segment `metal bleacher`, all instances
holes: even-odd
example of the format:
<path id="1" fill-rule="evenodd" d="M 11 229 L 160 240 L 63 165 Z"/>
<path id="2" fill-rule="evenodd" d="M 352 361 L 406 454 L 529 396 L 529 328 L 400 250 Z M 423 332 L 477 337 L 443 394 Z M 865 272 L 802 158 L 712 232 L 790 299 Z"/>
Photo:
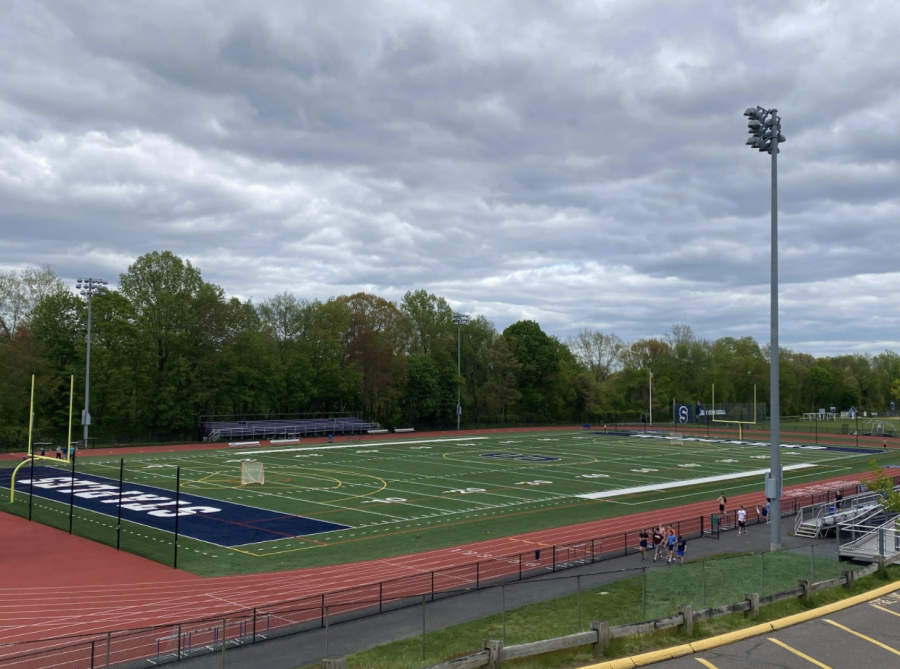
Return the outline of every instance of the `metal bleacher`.
<path id="1" fill-rule="evenodd" d="M 211 442 L 241 440 L 289 439 L 310 436 L 329 434 L 364 434 L 371 430 L 381 428 L 378 423 L 355 417 L 343 417 L 339 418 L 318 418 L 267 420 L 211 421 L 202 423 L 205 441 Z"/>

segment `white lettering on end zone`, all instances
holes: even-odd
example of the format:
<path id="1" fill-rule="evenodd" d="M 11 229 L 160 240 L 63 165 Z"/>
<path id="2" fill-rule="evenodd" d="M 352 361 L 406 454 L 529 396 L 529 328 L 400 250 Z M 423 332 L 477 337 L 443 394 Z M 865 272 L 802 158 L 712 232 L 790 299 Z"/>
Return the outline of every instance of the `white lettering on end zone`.
<path id="1" fill-rule="evenodd" d="M 121 494 L 121 505 L 124 509 L 147 512 L 150 516 L 161 517 L 189 516 L 201 513 L 216 513 L 222 510 L 218 508 L 209 506 L 196 506 L 179 504 L 177 515 L 174 509 L 167 509 L 161 507 L 174 507 L 177 503 L 174 498 L 152 494 L 137 490 L 123 490 Z M 100 499 L 103 504 L 119 504 L 120 496 L 118 486 L 83 480 L 66 477 L 50 477 L 33 480 L 34 488 L 54 490 L 64 493 L 68 492 L 76 497 L 88 499 Z M 32 484 L 31 480 L 26 478 L 19 481 L 20 485 Z"/>

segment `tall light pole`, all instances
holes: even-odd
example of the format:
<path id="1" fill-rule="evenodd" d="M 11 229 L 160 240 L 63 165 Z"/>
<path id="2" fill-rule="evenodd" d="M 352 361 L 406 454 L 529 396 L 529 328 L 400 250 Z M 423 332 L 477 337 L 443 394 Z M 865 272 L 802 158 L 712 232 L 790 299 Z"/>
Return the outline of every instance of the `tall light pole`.
<path id="1" fill-rule="evenodd" d="M 106 294 L 108 282 L 102 280 L 90 278 L 79 278 L 76 286 L 82 296 L 86 297 L 88 306 L 86 362 L 85 391 L 85 404 L 82 419 L 84 429 L 83 434 L 83 443 L 82 448 L 87 448 L 90 421 L 89 404 L 90 378 L 90 363 L 92 300 L 92 296 Z"/>
<path id="2" fill-rule="evenodd" d="M 461 414 L 461 327 L 469 322 L 470 318 L 468 315 L 457 312 L 453 312 L 453 322 L 457 324 L 458 328 L 457 345 L 458 343 L 458 394 L 456 410 L 457 420 L 457 430 L 460 430 Z"/>
<path id="3" fill-rule="evenodd" d="M 779 144 L 784 142 L 785 138 L 781 131 L 781 119 L 777 114 L 777 109 L 766 109 L 758 107 L 745 109 L 744 115 L 749 118 L 748 126 L 751 136 L 746 142 L 750 147 L 771 154 L 771 265 L 770 294 L 770 472 L 766 479 L 766 497 L 771 502 L 770 549 L 778 551 L 781 547 L 781 501 L 783 482 L 783 474 L 780 462 L 780 434 L 778 304 L 777 183 L 777 157 Z"/>

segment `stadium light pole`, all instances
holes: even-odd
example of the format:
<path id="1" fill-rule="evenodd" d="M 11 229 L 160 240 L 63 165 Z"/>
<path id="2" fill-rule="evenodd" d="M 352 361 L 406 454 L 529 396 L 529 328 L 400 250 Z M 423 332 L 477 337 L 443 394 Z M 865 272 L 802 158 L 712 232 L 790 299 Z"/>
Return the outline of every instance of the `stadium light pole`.
<path id="1" fill-rule="evenodd" d="M 79 278 L 75 286 L 79 290 L 81 295 L 87 298 L 88 309 L 87 330 L 85 393 L 85 405 L 82 418 L 83 428 L 83 448 L 87 448 L 90 421 L 89 404 L 90 376 L 90 363 L 92 300 L 93 296 L 105 294 L 108 290 L 107 288 L 108 282 L 103 280 L 88 278 Z M 72 445 L 67 444 L 67 449 Z"/>
<path id="2" fill-rule="evenodd" d="M 784 142 L 785 138 L 781 131 L 781 119 L 777 114 L 777 109 L 767 109 L 758 106 L 745 109 L 744 115 L 749 118 L 748 125 L 750 136 L 745 145 L 771 155 L 771 268 L 770 291 L 770 472 L 766 482 L 766 496 L 771 502 L 770 550 L 781 550 L 781 503 L 783 480 L 783 473 L 780 461 L 780 421 L 778 289 L 777 198 L 777 157 L 779 144 Z"/>
<path id="3" fill-rule="evenodd" d="M 458 328 L 457 345 L 458 343 L 458 394 L 456 410 L 457 418 L 457 430 L 460 430 L 461 424 L 461 327 L 469 322 L 470 318 L 468 315 L 458 312 L 453 312 L 453 322 L 457 324 Z"/>

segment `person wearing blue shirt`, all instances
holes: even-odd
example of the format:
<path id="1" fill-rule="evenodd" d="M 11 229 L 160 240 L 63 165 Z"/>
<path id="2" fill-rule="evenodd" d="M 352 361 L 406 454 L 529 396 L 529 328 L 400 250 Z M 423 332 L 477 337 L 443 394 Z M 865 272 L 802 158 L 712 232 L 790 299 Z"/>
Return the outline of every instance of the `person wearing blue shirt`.
<path id="1" fill-rule="evenodd" d="M 683 564 L 687 541 L 683 536 L 679 536 L 677 546 L 677 556 L 680 564 Z"/>
<path id="2" fill-rule="evenodd" d="M 666 540 L 667 547 L 668 551 L 668 558 L 667 563 L 671 564 L 675 562 L 675 550 L 677 542 L 677 537 L 673 529 L 670 526 Z"/>

